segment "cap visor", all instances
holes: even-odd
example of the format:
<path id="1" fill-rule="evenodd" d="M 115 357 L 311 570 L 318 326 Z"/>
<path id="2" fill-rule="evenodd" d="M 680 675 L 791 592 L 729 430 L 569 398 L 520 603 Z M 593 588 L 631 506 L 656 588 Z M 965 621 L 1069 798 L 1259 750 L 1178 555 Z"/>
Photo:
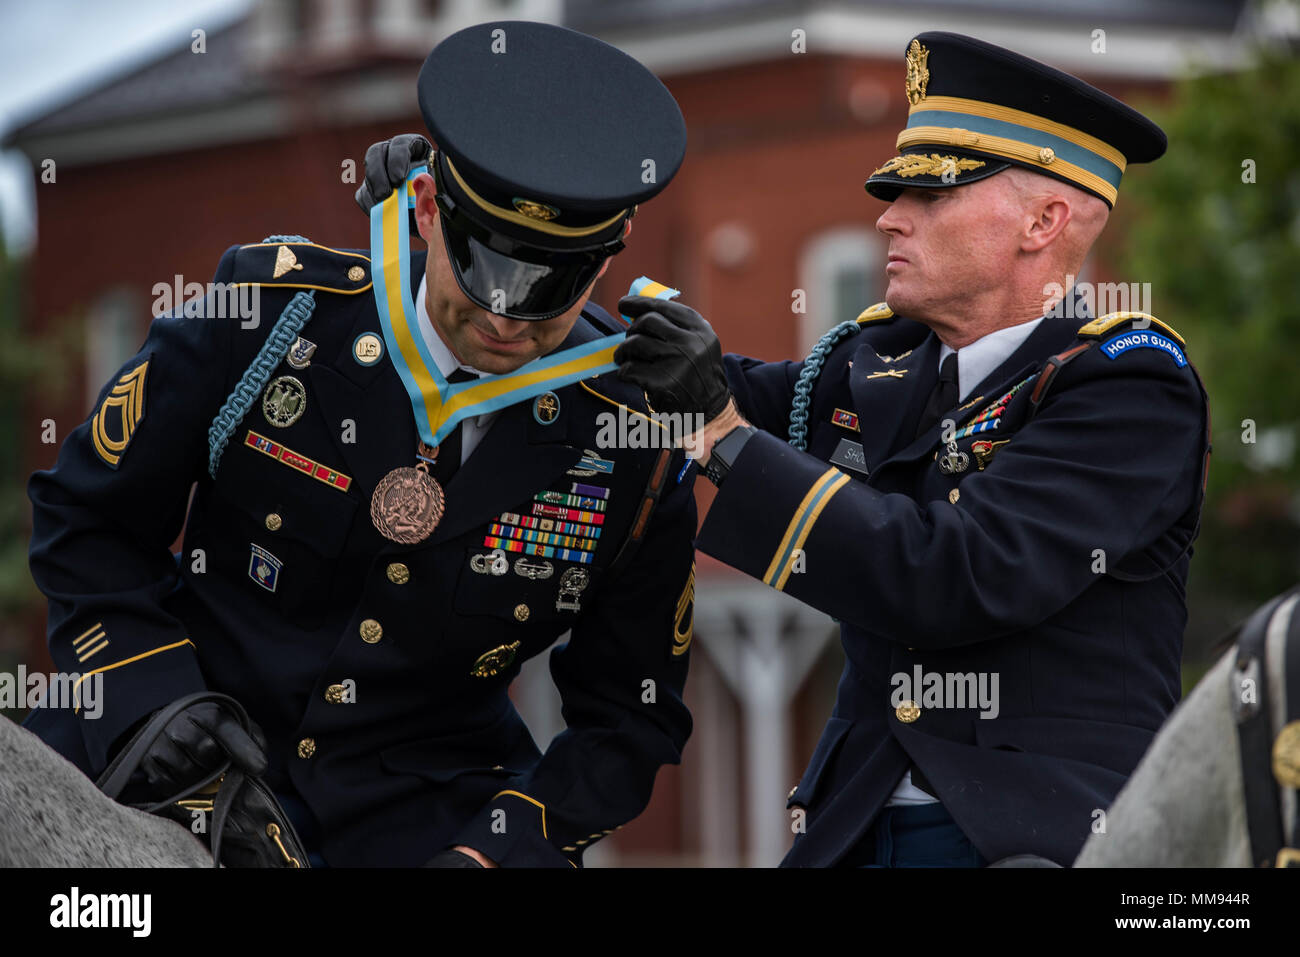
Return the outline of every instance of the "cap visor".
<path id="1" fill-rule="evenodd" d="M 603 261 L 592 261 L 588 258 L 566 263 L 562 255 L 547 263 L 530 262 L 504 255 L 457 229 L 451 228 L 443 217 L 443 234 L 455 278 L 464 294 L 484 309 L 516 319 L 541 320 L 553 318 L 570 310 L 599 273 Z"/>

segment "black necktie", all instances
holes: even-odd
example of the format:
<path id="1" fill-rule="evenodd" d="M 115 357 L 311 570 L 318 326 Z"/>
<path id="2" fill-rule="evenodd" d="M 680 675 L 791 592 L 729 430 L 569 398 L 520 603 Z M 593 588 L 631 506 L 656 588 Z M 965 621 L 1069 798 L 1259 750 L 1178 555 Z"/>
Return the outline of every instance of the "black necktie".
<path id="1" fill-rule="evenodd" d="M 445 487 L 461 464 L 463 421 L 456 425 L 439 446 L 439 451 L 432 473 L 435 479 Z M 457 367 L 447 378 L 449 384 L 464 382 L 479 378 L 474 374 Z"/>
<path id="2" fill-rule="evenodd" d="M 940 368 L 939 379 L 929 397 L 917 429 L 917 437 L 927 431 L 938 421 L 941 414 L 955 406 L 959 398 L 958 373 L 958 362 L 957 353 L 953 352 L 943 362 Z"/>

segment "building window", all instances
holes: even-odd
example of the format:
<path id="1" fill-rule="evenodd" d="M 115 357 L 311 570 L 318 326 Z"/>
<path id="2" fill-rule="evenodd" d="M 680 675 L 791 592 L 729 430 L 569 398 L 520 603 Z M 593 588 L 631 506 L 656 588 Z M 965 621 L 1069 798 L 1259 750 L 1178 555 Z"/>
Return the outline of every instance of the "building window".
<path id="1" fill-rule="evenodd" d="M 137 322 L 144 311 L 137 297 L 123 288 L 103 294 L 90 311 L 86 320 L 86 408 L 92 408 L 103 388 L 126 361 L 138 351 L 144 338 L 137 327 Z"/>
<path id="2" fill-rule="evenodd" d="M 884 283 L 885 248 L 881 237 L 871 229 L 855 226 L 831 229 L 818 234 L 806 244 L 799 271 L 800 286 L 806 293 L 805 312 L 799 316 L 799 355 L 805 357 L 821 336 L 840 322 L 856 318 L 863 309 L 883 299 Z"/>

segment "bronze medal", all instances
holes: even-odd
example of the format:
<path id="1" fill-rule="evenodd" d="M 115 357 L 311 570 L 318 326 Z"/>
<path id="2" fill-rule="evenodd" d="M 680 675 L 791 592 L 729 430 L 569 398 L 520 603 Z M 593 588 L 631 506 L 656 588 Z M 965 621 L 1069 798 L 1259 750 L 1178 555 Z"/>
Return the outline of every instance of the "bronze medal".
<path id="1" fill-rule="evenodd" d="M 415 544 L 427 538 L 436 527 L 445 511 L 445 497 L 441 487 L 424 468 L 400 467 L 389 472 L 377 485 L 372 496 L 371 509 L 372 522 L 378 531 L 387 538 L 400 544 Z"/>

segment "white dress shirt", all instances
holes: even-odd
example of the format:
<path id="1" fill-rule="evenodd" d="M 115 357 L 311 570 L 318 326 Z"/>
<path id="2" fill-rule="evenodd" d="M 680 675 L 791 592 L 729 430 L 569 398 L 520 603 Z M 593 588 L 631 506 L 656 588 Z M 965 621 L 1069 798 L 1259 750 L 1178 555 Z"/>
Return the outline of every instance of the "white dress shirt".
<path id="1" fill-rule="evenodd" d="M 434 328 L 427 311 L 426 298 L 426 278 L 422 276 L 416 300 L 418 326 L 431 355 L 444 378 L 459 368 L 478 377 L 487 374 L 459 362 Z M 465 462 L 498 415 L 496 411 L 464 419 L 462 423 L 461 454 L 461 465 Z"/>
<path id="2" fill-rule="evenodd" d="M 1041 317 L 1027 322 L 997 330 L 956 351 L 942 343 L 939 358 L 940 365 L 953 351 L 957 352 L 959 400 L 964 401 L 972 390 L 1019 348 L 1041 321 Z M 885 805 L 915 805 L 935 803 L 936 799 L 913 785 L 909 768 Z"/>

